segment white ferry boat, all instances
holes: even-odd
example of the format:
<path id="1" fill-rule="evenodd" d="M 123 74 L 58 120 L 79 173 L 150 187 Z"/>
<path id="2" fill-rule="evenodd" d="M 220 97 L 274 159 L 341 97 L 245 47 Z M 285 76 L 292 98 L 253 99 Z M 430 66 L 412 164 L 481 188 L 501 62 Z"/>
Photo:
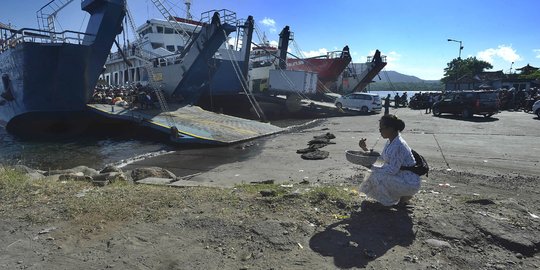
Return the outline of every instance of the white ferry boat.
<path id="1" fill-rule="evenodd" d="M 101 79 L 110 85 L 128 85 L 140 83 L 144 85 L 153 82 L 159 85 L 166 95 L 174 93 L 181 80 L 180 76 L 175 76 L 174 65 L 181 61 L 182 52 L 190 39 L 201 31 L 203 25 L 209 23 L 213 13 L 218 12 L 223 24 L 227 23 L 236 27 L 236 34 L 228 37 L 227 41 L 221 45 L 208 64 L 209 68 L 200 75 L 209 78 L 207 83 L 200 89 L 201 95 L 233 95 L 243 91 L 245 87 L 243 82 L 247 76 L 251 41 L 254 21 L 251 16 L 245 21 L 237 20 L 236 13 L 228 10 L 212 10 L 202 14 L 199 21 L 193 20 L 189 14 L 185 18 L 171 17 L 167 19 L 150 19 L 136 29 L 139 40 L 128 45 L 116 52 L 110 54 L 105 66 Z M 180 33 L 172 27 L 172 23 L 178 24 L 181 29 Z M 149 72 L 150 67 L 154 69 Z M 167 69 L 170 71 L 161 72 Z"/>

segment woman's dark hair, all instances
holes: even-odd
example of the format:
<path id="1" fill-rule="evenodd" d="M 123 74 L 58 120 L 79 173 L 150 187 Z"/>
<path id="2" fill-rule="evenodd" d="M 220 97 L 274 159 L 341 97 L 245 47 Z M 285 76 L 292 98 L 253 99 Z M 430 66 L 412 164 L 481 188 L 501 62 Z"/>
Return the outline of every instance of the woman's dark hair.
<path id="1" fill-rule="evenodd" d="M 384 126 L 389 127 L 400 132 L 404 130 L 405 126 L 405 125 L 404 121 L 400 119 L 396 116 L 392 114 L 388 114 L 381 117 L 380 121 Z"/>

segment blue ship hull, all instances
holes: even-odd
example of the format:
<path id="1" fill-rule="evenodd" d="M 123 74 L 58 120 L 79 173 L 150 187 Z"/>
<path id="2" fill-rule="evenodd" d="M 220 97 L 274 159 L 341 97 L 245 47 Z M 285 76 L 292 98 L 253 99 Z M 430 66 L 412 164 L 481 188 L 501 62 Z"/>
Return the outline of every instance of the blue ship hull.
<path id="1" fill-rule="evenodd" d="M 242 85 L 236 73 L 231 60 L 220 60 L 219 67 L 215 73 L 211 81 L 209 86 L 203 90 L 204 95 L 212 95 L 216 96 L 223 95 L 235 95 L 239 93 L 243 93 Z M 245 61 L 241 61 L 237 60 L 238 65 L 241 67 L 244 65 Z M 245 72 L 241 70 L 239 72 Z"/>
<path id="2" fill-rule="evenodd" d="M 15 48 L 0 54 L 0 70 L 3 77 L 3 81 L 0 87 L 0 92 L 7 93 L 12 96 L 12 100 L 2 100 L 0 107 L 0 125 L 4 126 L 8 132 L 18 134 L 18 129 L 26 129 L 37 124 L 43 125 L 49 120 L 53 122 L 71 117 L 74 112 L 81 112 L 85 111 L 85 105 L 91 96 L 93 88 L 88 84 L 86 69 L 88 60 L 89 50 L 88 46 L 69 44 L 48 44 L 22 43 Z M 60 117 L 46 118 L 40 117 L 45 111 Z"/>
<path id="3" fill-rule="evenodd" d="M 115 37 L 121 31 L 121 25 L 124 15 L 124 0 L 83 0 L 81 4 L 82 9 L 91 14 L 87 28 L 85 33 L 69 32 L 56 33 L 33 29 L 9 30 L 13 35 L 1 44 L 0 57 L 0 75 L 2 79 L 0 86 L 0 126 L 4 127 L 8 132 L 25 137 L 43 133 L 54 132 L 64 135 L 80 129 L 87 119 L 86 104 L 91 98 L 93 91 Z M 76 42 L 69 43 L 73 38 L 66 35 L 74 33 Z"/>
<path id="4" fill-rule="evenodd" d="M 179 88 L 186 88 L 177 91 L 186 98 L 193 95 L 192 100 L 196 102 L 199 96 L 211 96 L 234 95 L 243 92 L 240 80 L 238 79 L 231 60 L 222 60 L 210 59 L 212 68 L 208 68 L 208 63 L 193 68 L 194 72 L 189 83 L 180 85 L 182 77 L 178 76 L 183 67 L 179 64 L 162 67 L 157 67 L 155 72 L 163 74 L 163 79 L 162 84 L 168 96 L 173 95 L 174 91 Z M 240 66 L 246 61 L 236 61 Z M 198 82 L 193 84 L 193 81 Z"/>

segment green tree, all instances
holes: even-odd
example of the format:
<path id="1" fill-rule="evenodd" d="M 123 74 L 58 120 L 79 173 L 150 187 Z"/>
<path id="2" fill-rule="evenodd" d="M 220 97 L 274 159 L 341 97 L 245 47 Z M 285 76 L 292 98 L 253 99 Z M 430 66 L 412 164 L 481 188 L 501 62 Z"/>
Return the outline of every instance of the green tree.
<path id="1" fill-rule="evenodd" d="M 519 78 L 522 79 L 540 79 L 540 70 L 537 70 L 529 74 L 524 75 L 520 75 Z"/>
<path id="2" fill-rule="evenodd" d="M 491 69 L 494 67 L 489 63 L 483 60 L 479 60 L 475 57 L 471 57 L 464 59 L 456 58 L 449 62 L 444 70 L 444 77 L 440 80 L 444 83 L 455 81 L 459 78 L 466 76 L 471 76 L 471 77 L 480 73 L 487 69 Z"/>

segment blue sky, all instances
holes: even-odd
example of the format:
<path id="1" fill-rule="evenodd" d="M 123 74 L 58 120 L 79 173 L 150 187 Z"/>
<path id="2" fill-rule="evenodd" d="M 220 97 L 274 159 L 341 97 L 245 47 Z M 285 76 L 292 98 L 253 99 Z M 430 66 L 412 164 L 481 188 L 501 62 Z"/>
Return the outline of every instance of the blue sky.
<path id="1" fill-rule="evenodd" d="M 308 57 L 350 46 L 354 62 L 362 62 L 378 48 L 388 59 L 387 69 L 429 80 L 440 79 L 447 63 L 459 55 L 459 43 L 446 41 L 450 38 L 463 41 L 462 58 L 473 56 L 491 63 L 494 67 L 491 71 L 502 70 L 509 73 L 511 67 L 516 68 L 526 65 L 540 66 L 540 34 L 538 28 L 540 21 L 535 13 L 540 9 L 540 0 L 456 0 L 450 1 L 428 0 L 340 0 L 328 1 L 306 0 L 192 0 L 192 13 L 197 20 L 201 13 L 213 9 L 228 9 L 237 13 L 237 18 L 245 18 L 249 15 L 254 16 L 259 30 L 265 33 L 269 40 L 277 41 L 279 32 L 286 25 L 290 26 L 298 48 Z M 36 11 L 50 0 L 3 0 L 0 12 L 0 22 L 13 24 L 18 27 L 37 27 Z M 88 18 L 80 9 L 80 0 L 76 0 L 58 17 L 59 29 L 83 30 Z M 150 0 L 127 0 L 137 25 L 150 18 L 162 18 Z M 174 6 L 177 15 L 185 15 L 184 0 L 163 0 L 166 5 Z M 291 52 L 297 54 L 295 47 L 291 45 Z"/>

